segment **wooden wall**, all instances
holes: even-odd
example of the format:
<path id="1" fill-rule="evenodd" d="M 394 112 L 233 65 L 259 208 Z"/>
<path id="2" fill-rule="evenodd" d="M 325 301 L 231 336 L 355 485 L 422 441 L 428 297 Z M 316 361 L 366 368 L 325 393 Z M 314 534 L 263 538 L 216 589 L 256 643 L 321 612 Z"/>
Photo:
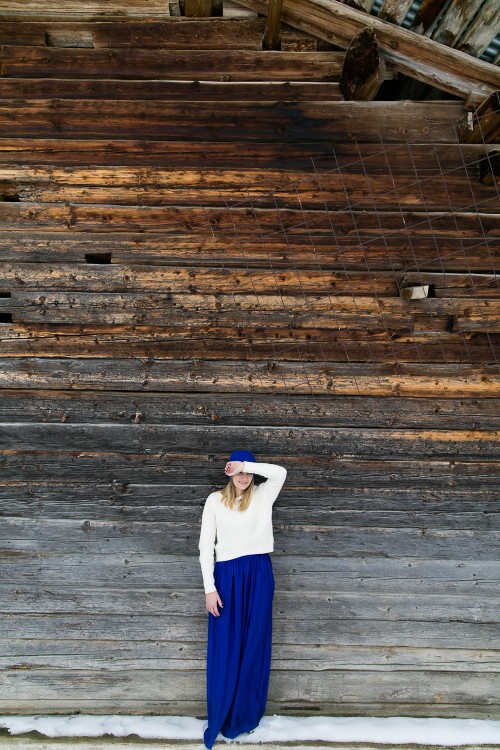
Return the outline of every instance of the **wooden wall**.
<path id="1" fill-rule="evenodd" d="M 221 467 L 232 447 L 250 447 L 263 460 L 284 463 L 290 474 L 276 510 L 274 653 L 268 711 L 276 713 L 494 717 L 499 711 L 498 513 L 499 295 L 497 271 L 500 232 L 498 190 L 479 183 L 480 167 L 495 144 L 458 145 L 457 129 L 465 112 L 460 102 L 342 102 L 337 88 L 342 54 L 315 50 L 315 41 L 289 29 L 283 33 L 289 51 L 261 52 L 262 21 L 39 21 L 8 16 L 1 21 L 0 136 L 0 407 L 1 713 L 155 713 L 204 715 L 204 659 L 206 623 L 197 548 L 201 510 L 206 495 L 223 482 Z M 431 297 L 407 300 L 411 287 L 430 286 Z"/>

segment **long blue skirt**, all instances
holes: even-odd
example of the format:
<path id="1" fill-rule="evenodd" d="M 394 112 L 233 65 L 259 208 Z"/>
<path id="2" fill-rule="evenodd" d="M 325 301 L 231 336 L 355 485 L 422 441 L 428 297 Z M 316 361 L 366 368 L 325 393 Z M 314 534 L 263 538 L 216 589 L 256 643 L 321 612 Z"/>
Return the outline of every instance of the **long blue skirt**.
<path id="1" fill-rule="evenodd" d="M 215 584 L 223 605 L 218 618 L 209 613 L 207 659 L 207 692 L 208 726 L 204 733 L 204 741 L 207 748 L 211 749 L 220 731 L 226 738 L 234 738 L 257 727 L 265 711 L 269 682 L 272 634 L 272 603 L 274 591 L 274 580 L 270 554 L 257 554 L 244 556 L 228 561 L 216 562 L 214 570 Z"/>

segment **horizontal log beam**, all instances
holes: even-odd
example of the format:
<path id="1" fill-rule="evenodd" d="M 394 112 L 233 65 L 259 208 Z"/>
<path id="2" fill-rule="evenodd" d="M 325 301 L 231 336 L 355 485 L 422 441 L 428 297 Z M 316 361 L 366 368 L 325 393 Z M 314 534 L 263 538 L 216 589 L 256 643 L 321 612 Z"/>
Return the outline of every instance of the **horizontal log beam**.
<path id="1" fill-rule="evenodd" d="M 68 99 L 141 100 L 156 100 L 186 102 L 201 101 L 239 101 L 290 101 L 323 101 L 342 100 L 338 82 L 262 81 L 227 82 L 186 80 L 182 81 L 152 80 L 94 79 L 50 79 L 20 78 L 0 79 L 0 98 L 11 99 L 16 97 L 31 98 L 35 91 L 37 99 Z"/>
<path id="2" fill-rule="evenodd" d="M 396 234 L 411 243 L 416 236 L 431 238 L 433 254 L 437 255 L 434 242 L 437 235 L 480 242 L 500 236 L 500 218 L 498 214 L 473 211 L 451 214 L 447 212 L 430 211 L 414 212 L 339 211 L 335 212 L 279 208 L 266 210 L 253 207 L 249 200 L 247 206 L 209 208 L 168 206 L 155 207 L 72 204 L 0 202 L 0 230 L 24 231 L 44 228 L 49 231 L 96 232 L 127 232 L 148 231 L 154 234 L 163 232 L 175 235 L 182 233 L 191 238 L 202 237 L 208 240 L 229 239 L 241 249 L 247 239 L 262 242 L 263 236 L 289 243 L 326 239 L 330 246 L 338 247 L 335 237 L 349 235 L 353 243 L 359 245 L 368 242 L 369 238 Z"/>
<path id="3" fill-rule="evenodd" d="M 249 103 L 221 102 L 215 107 L 209 102 L 187 102 L 180 108 L 176 102 L 153 101 L 59 100 L 54 105 L 51 101 L 34 99 L 24 100 L 13 99 L 0 101 L 0 137 L 12 138 L 12 121 L 25 137 L 117 138 L 177 140 L 180 132 L 191 141 L 238 142 L 275 142 L 328 143 L 321 150 L 331 152 L 331 145 L 339 141 L 353 143 L 360 142 L 381 144 L 404 143 L 457 143 L 456 126 L 463 116 L 463 107 L 457 102 L 408 103 L 392 102 L 345 102 Z M 263 55 L 279 55 L 283 53 L 262 52 Z M 205 54 L 199 63 L 206 65 Z"/>
<path id="4" fill-rule="evenodd" d="M 225 359 L 235 361 L 243 359 L 251 361 L 266 360 L 292 362 L 365 362 L 370 366 L 375 360 L 381 364 L 408 363 L 488 363 L 495 357 L 500 341 L 500 334 L 488 332 L 467 331 L 455 334 L 441 333 L 438 341 L 435 330 L 420 334 L 380 330 L 360 331 L 345 329 L 334 333 L 316 330 L 312 333 L 296 330 L 292 338 L 286 330 L 270 329 L 264 332 L 247 328 L 243 338 L 232 329 L 186 328 L 169 329 L 143 326 L 65 325 L 43 324 L 7 324 L 0 328 L 0 340 L 3 357 L 35 356 L 40 357 L 98 357 L 109 358 L 150 357 L 161 360 L 175 359 L 185 360 L 190 358 L 194 349 L 203 346 L 204 356 L 207 360 Z"/>
<path id="5" fill-rule="evenodd" d="M 472 98 L 479 102 L 487 96 L 500 88 L 500 71 L 493 65 L 476 59 L 464 53 L 437 43 L 430 39 L 384 21 L 334 0 L 284 0 L 282 16 L 286 23 L 346 49 L 356 34 L 365 27 L 374 30 L 382 54 L 388 63 L 400 72 L 428 84 L 466 99 Z M 267 2 L 263 0 L 238 0 L 239 4 L 261 13 L 267 13 Z"/>
<path id="6" fill-rule="evenodd" d="M 399 457 L 412 458 L 471 460 L 478 458 L 494 460 L 498 455 L 500 435 L 497 431 L 441 430 L 366 429 L 309 427 L 292 429 L 276 427 L 268 429 L 266 447 L 268 452 L 281 456 L 285 465 L 287 457 L 307 457 L 328 460 L 333 456 L 337 459 L 352 456 L 374 459 L 381 454 L 389 460 Z M 27 430 L 25 425 L 1 424 L 2 445 L 9 446 L 9 452 L 42 450 L 48 453 L 58 453 L 62 458 L 68 451 L 133 454 L 138 455 L 197 454 L 207 440 L 212 453 L 224 454 L 232 440 L 245 437 L 247 444 L 258 444 L 262 439 L 262 429 L 255 427 L 246 428 L 214 425 L 209 428 L 203 426 L 165 425 L 89 425 L 84 427 L 66 423 L 34 424 Z"/>
<path id="7" fill-rule="evenodd" d="M 4 262 L 54 263 L 85 263 L 87 254 L 104 253 L 111 257 L 111 264 L 135 265 L 140 257 L 141 263 L 160 266 L 193 267 L 221 265 L 221 254 L 227 268 L 248 270 L 252 268 L 299 269 L 318 270 L 318 262 L 322 269 L 344 272 L 348 270 L 365 271 L 367 261 L 373 274 L 383 272 L 413 274 L 435 271 L 449 273 L 464 271 L 490 273 L 497 263 L 498 243 L 495 236 L 457 234 L 453 226 L 439 233 L 439 255 L 427 233 L 418 234 L 393 231 L 379 237 L 375 232 L 358 237 L 355 232 L 333 236 L 326 233 L 315 235 L 313 247 L 310 238 L 296 233 L 285 240 L 280 233 L 268 233 L 264 247 L 260 234 L 240 236 L 240 242 L 236 244 L 231 234 L 214 237 L 201 233 L 195 234 L 186 227 L 173 234 L 166 231 L 148 232 L 126 231 L 106 232 L 104 227 L 99 231 L 62 232 L 53 227 L 52 231 L 42 225 L 40 229 L 13 231 L 0 229 L 0 257 Z"/>
<path id="8" fill-rule="evenodd" d="M 316 170 L 337 171 L 341 169 L 345 173 L 387 175 L 389 168 L 392 175 L 410 174 L 424 177 L 457 170 L 459 174 L 465 169 L 471 178 L 478 178 L 482 162 L 487 161 L 488 155 L 499 149 L 495 145 L 469 144 L 459 145 L 450 138 L 446 144 L 400 143 L 392 142 L 388 148 L 381 149 L 380 143 L 350 142 L 336 143 L 334 153 L 322 143 L 308 143 L 299 141 L 294 143 L 236 142 L 215 143 L 206 141 L 206 133 L 201 141 L 124 140 L 53 138 L 0 138 L 0 164 L 35 164 L 37 168 L 42 164 L 73 166 L 115 165 L 123 168 L 129 165 L 138 167 L 199 168 L 202 162 L 205 167 L 234 169 L 264 167 L 268 169 L 299 169 L 311 172 Z M 316 84 L 330 87 L 338 84 Z"/>
<path id="9" fill-rule="evenodd" d="M 250 202 L 257 207 L 307 208 L 356 211 L 373 209 L 374 204 L 378 211 L 404 209 L 421 210 L 431 206 L 433 211 L 466 211 L 475 206 L 484 212 L 500 213 L 500 203 L 495 185 L 487 186 L 471 179 L 466 170 L 451 176 L 444 182 L 441 175 L 407 176 L 375 174 L 344 174 L 341 170 L 306 172 L 269 170 L 264 181 L 260 170 L 184 170 L 107 168 L 59 170 L 43 166 L 35 169 L 0 167 L 0 200 L 17 200 L 23 203 L 43 203 L 60 202 L 117 205 L 222 205 Z"/>
<path id="10" fill-rule="evenodd" d="M 221 295 L 179 294 L 167 292 L 153 294 L 73 292 L 27 292 L 15 291 L 7 298 L 0 298 L 0 311 L 11 314 L 13 323 L 103 324 L 163 326 L 171 327 L 188 326 L 193 330 L 210 328 L 213 336 L 218 329 L 235 327 L 243 335 L 249 336 L 254 329 L 263 326 L 267 329 L 308 330 L 313 337 L 316 331 L 345 329 L 362 331 L 417 334 L 421 331 L 438 333 L 448 331 L 500 332 L 500 299 L 432 298 L 407 301 L 400 297 L 385 298 L 354 296 L 300 296 L 263 295 L 256 299 L 254 294 Z"/>
<path id="11" fill-rule="evenodd" d="M 500 537 L 499 531 L 426 529 L 422 535 L 422 529 L 380 528 L 348 528 L 325 525 L 321 527 L 297 524 L 290 526 L 275 524 L 275 556 L 294 554 L 298 557 L 319 556 L 361 556 L 369 550 L 372 557 L 382 557 L 457 560 L 457 549 L 460 549 L 459 560 L 473 558 L 479 562 L 494 559 Z M 96 565 L 104 547 L 117 553 L 131 554 L 146 547 L 150 552 L 181 556 L 186 554 L 186 548 L 192 549 L 195 557 L 200 528 L 199 524 L 168 522 L 147 522 L 147 528 L 142 528 L 134 522 L 124 522 L 118 528 L 116 522 L 59 520 L 55 524 L 52 520 L 7 518 L 2 520 L 0 531 L 0 548 L 12 553 L 33 551 L 95 556 Z M 409 612 L 408 620 L 421 621 L 417 613 Z M 336 619 L 333 610 L 329 619 Z M 491 625 L 491 618 L 485 622 Z"/>
<path id="12" fill-rule="evenodd" d="M 170 423 L 190 425 L 230 425 L 328 427 L 357 427 L 388 428 L 393 427 L 430 428 L 435 426 L 438 413 L 440 429 L 460 429 L 465 427 L 475 430 L 500 429 L 500 399 L 474 400 L 427 398 L 421 399 L 398 397 L 381 399 L 368 396 L 307 397 L 303 396 L 188 394 L 171 393 L 168 397 L 140 391 L 133 393 L 82 391 L 34 391 L 3 389 L 0 417 L 1 423 L 16 422 L 57 422 L 82 423 L 155 424 Z"/>
<path id="13" fill-rule="evenodd" d="M 496 505 L 493 488 L 481 488 L 473 491 L 439 488 L 434 495 L 428 490 L 401 488 L 364 488 L 356 493 L 353 489 L 334 486 L 328 489 L 295 487 L 286 489 L 275 511 L 277 524 L 307 524 L 322 527 L 326 525 L 354 527 L 461 529 L 481 529 L 500 530 L 500 514 Z M 146 517 L 150 522 L 174 518 L 181 523 L 195 523 L 199 521 L 200 503 L 211 491 L 210 485 L 189 486 L 180 498 L 177 485 L 127 485 L 124 491 L 99 482 L 53 482 L 48 476 L 43 482 L 25 484 L 5 482 L 0 488 L 0 509 L 3 517 L 15 518 L 78 519 L 90 517 L 97 521 L 142 522 Z M 69 555 L 62 555 L 58 563 L 48 554 L 40 580 L 40 585 L 52 576 L 73 585 L 77 567 Z M 358 590 L 370 591 L 370 580 L 375 589 L 385 590 L 398 589 L 398 567 L 394 562 L 393 580 L 375 581 L 361 577 Z M 474 585 L 478 587 L 475 593 L 495 594 L 493 582 L 487 570 L 470 582 L 470 594 Z M 148 584 L 143 574 L 148 563 L 159 571 L 166 570 L 165 565 L 155 560 L 148 562 L 140 559 L 138 573 L 130 584 L 137 588 Z M 15 563 L 26 583 L 31 581 L 32 570 L 37 561 L 36 552 L 30 561 L 25 557 Z M 311 590 L 328 590 L 330 578 L 336 577 L 310 571 Z M 282 585 L 287 590 L 293 590 L 295 580 L 300 587 L 306 586 L 298 572 L 290 574 Z M 451 585 L 448 592 L 444 581 L 438 580 L 433 585 L 445 595 L 458 591 L 466 584 Z M 190 577 L 183 571 L 167 579 L 172 587 L 179 586 L 183 580 L 189 585 Z M 121 570 L 126 564 L 120 560 L 105 577 L 94 580 L 96 586 L 111 582 L 113 570 Z M 150 578 L 150 585 L 161 585 L 162 577 L 160 572 Z M 412 590 L 425 592 L 426 586 L 420 578 Z M 338 581 L 338 590 L 353 591 Z M 57 574 L 57 564 L 65 565 L 63 571 Z M 454 493 L 458 496 L 455 506 Z M 400 584 L 405 588 L 406 580 Z"/>
<path id="14" fill-rule="evenodd" d="M 66 453 L 62 463 L 60 454 L 47 451 L 42 456 L 36 451 L 2 454 L 2 480 L 16 483 L 21 475 L 29 483 L 54 481 L 67 483 L 92 482 L 107 483 L 113 492 L 125 492 L 129 483 L 144 485 L 157 483 L 162 488 L 166 483 L 187 486 L 187 496 L 197 501 L 207 496 L 209 491 L 220 487 L 220 466 L 228 454 L 202 456 L 205 469 L 199 472 L 198 484 L 193 488 L 189 467 L 192 461 L 200 461 L 200 454 L 178 457 L 175 453 L 169 456 L 168 467 L 165 463 L 163 455 L 107 454 L 103 462 L 103 453 Z M 327 460 L 288 458 L 289 478 L 286 485 L 296 487 L 335 489 L 339 492 L 362 488 L 369 492 L 391 488 L 413 489 L 417 486 L 428 491 L 452 487 L 463 492 L 497 489 L 500 464 L 495 461 L 424 460 L 384 459 L 379 460 L 354 458 Z M 278 461 L 283 457 L 266 454 L 263 447 L 259 457 Z"/>
<path id="15" fill-rule="evenodd" d="M 397 373 L 392 366 L 372 364 L 368 371 L 365 364 L 346 364 L 278 363 L 237 363 L 218 361 L 214 363 L 195 360 L 184 362 L 155 360 L 146 362 L 132 360 L 43 358 L 3 358 L 0 362 L 0 384 L 2 388 L 44 389 L 57 390 L 70 388 L 103 391 L 117 390 L 132 391 L 212 392 L 271 393 L 365 395 L 391 395 L 489 398 L 497 397 L 500 380 L 497 366 L 443 365 L 427 365 L 425 375 L 418 365 L 401 364 Z M 107 374 L 106 381 L 101 377 L 104 370 Z"/>
<path id="16" fill-rule="evenodd" d="M 145 49 L 94 49 L 43 47 L 4 45 L 2 49 L 2 66 L 1 73 L 4 77 L 61 78 L 141 79 L 164 78 L 166 70 L 170 79 L 207 80 L 221 80 L 221 76 L 229 76 L 234 81 L 261 81 L 265 80 L 286 81 L 291 80 L 338 81 L 341 74 L 344 52 L 277 52 L 246 50 L 210 50 L 210 66 L 207 66 L 207 54 L 206 50 L 171 51 L 165 48 L 153 50 Z"/>

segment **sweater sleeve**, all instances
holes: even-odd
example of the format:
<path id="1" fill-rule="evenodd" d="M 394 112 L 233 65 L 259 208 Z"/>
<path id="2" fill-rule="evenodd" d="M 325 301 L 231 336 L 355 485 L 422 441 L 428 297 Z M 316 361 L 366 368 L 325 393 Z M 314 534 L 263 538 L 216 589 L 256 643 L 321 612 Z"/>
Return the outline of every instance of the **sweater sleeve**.
<path id="1" fill-rule="evenodd" d="M 280 465 L 264 463 L 256 463 L 245 461 L 243 471 L 266 477 L 267 481 L 259 485 L 259 494 L 266 500 L 274 503 L 285 481 L 287 474 L 287 470 Z"/>
<path id="2" fill-rule="evenodd" d="M 199 556 L 203 580 L 204 589 L 206 594 L 216 591 L 214 579 L 214 564 L 216 533 L 216 527 L 215 510 L 213 505 L 212 496 L 210 495 L 205 503 L 202 518 L 200 537 L 199 544 L 200 556 Z"/>

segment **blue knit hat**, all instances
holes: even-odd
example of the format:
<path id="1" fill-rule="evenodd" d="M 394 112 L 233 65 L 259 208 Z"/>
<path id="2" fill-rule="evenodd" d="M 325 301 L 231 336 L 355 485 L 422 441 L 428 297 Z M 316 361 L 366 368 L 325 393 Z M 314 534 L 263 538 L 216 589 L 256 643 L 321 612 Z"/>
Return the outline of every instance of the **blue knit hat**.
<path id="1" fill-rule="evenodd" d="M 241 461 L 256 462 L 255 456 L 250 451 L 244 450 L 234 450 L 231 454 L 228 460 L 231 461 Z"/>

